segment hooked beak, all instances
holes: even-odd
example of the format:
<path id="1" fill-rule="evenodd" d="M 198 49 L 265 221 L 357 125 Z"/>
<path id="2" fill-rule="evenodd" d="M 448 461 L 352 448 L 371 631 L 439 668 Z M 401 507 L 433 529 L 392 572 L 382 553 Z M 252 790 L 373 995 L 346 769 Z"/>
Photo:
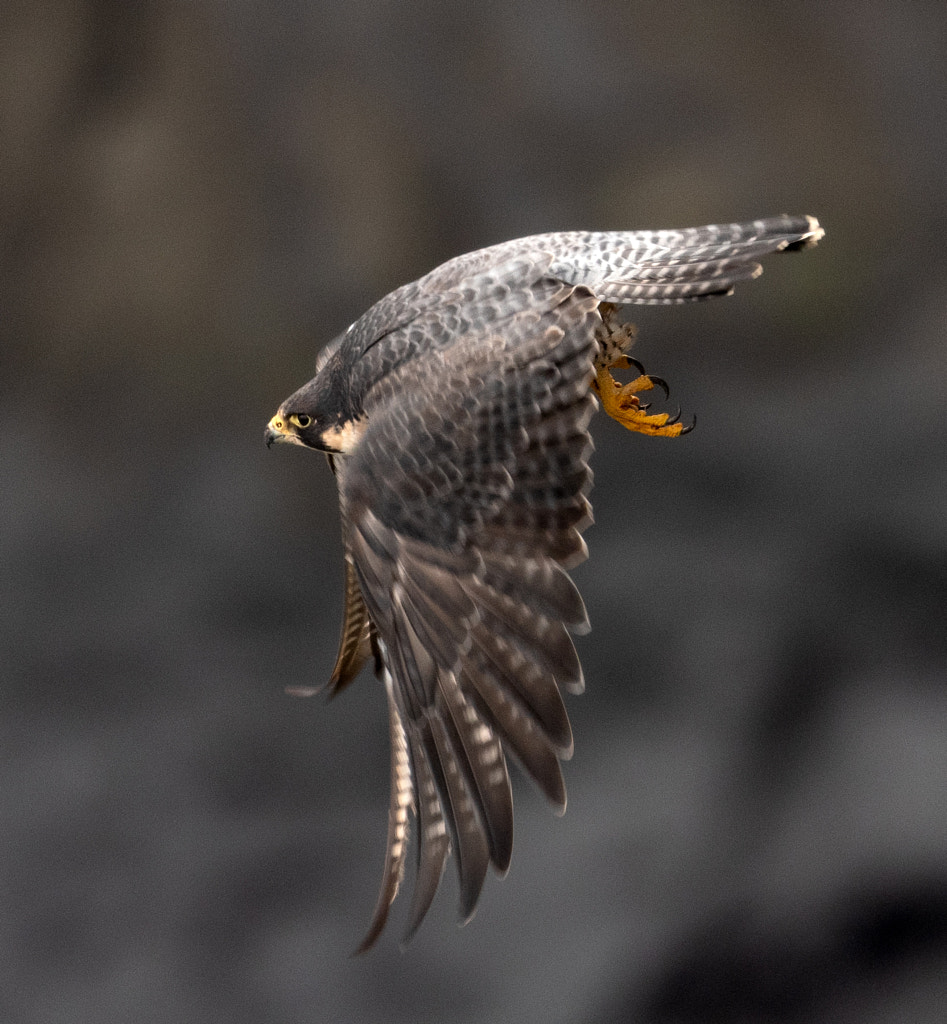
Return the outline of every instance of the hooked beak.
<path id="1" fill-rule="evenodd" d="M 278 412 L 269 422 L 266 428 L 264 437 L 267 448 L 271 447 L 274 442 L 291 442 L 295 440 L 295 435 L 291 433 L 284 418 Z"/>

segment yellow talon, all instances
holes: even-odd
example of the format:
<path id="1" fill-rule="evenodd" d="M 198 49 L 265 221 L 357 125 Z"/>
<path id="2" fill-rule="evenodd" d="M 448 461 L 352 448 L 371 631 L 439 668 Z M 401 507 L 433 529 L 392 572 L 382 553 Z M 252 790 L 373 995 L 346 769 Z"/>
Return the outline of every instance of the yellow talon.
<path id="1" fill-rule="evenodd" d="M 679 422 L 668 424 L 669 415 L 665 413 L 649 415 L 641 407 L 636 393 L 653 389 L 654 383 L 648 375 L 642 374 L 626 385 L 619 385 L 607 367 L 599 367 L 593 384 L 600 397 L 603 407 L 607 414 L 628 429 L 651 436 L 672 437 L 680 436 L 687 428 Z"/>

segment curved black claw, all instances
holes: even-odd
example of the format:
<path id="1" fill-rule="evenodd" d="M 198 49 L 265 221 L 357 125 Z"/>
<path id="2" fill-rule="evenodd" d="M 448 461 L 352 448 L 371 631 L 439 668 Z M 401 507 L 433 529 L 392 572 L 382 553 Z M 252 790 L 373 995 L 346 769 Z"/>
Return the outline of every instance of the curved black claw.
<path id="1" fill-rule="evenodd" d="M 648 375 L 650 381 L 654 385 L 662 389 L 664 392 L 666 400 L 669 396 L 669 386 L 663 378 L 652 375 Z"/>
<path id="2" fill-rule="evenodd" d="M 642 363 L 636 359 L 626 355 L 625 357 L 631 366 L 637 370 L 640 375 L 646 375 L 646 372 Z"/>
<path id="3" fill-rule="evenodd" d="M 679 437 L 689 433 L 696 427 L 697 418 L 695 413 L 692 418 L 692 422 L 688 425 L 683 428 Z"/>
<path id="4" fill-rule="evenodd" d="M 682 409 L 679 405 L 676 413 L 668 419 L 665 426 L 675 425 L 680 419 Z"/>

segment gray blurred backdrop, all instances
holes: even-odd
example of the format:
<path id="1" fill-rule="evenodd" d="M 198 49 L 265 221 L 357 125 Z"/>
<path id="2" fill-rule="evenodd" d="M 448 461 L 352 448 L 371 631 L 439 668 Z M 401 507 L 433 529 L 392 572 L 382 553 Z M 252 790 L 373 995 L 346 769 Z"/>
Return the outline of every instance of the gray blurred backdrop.
<path id="1" fill-rule="evenodd" d="M 947 993 L 947 248 L 947 8 L 938 2 L 566 2 L 301 0 L 7 0 L 0 15 L 0 684 L 0 1020 L 26 1024 L 367 1021 L 420 1022 L 940 1022 Z M 530 785 L 517 784 L 517 845 L 507 880 L 490 879 L 476 920 L 458 931 L 453 865 L 427 926 L 404 954 L 397 947 L 404 909 L 372 955 L 351 959 L 376 897 L 387 810 L 387 731 L 379 686 L 369 674 L 334 703 L 286 697 L 284 686 L 322 684 L 330 671 L 340 620 L 341 569 L 335 489 L 324 460 L 299 450 L 264 450 L 262 428 L 281 400 L 310 376 L 316 351 L 383 293 L 457 253 L 519 235 L 555 229 L 677 227 L 784 212 L 817 214 L 829 235 L 815 251 L 768 260 L 764 277 L 711 304 L 637 311 L 639 358 L 672 383 L 672 402 L 699 416 L 698 430 L 680 442 L 648 440 L 597 418 L 592 558 L 576 573 L 595 628 L 579 642 L 588 691 L 568 702 L 576 733 L 568 815 L 557 820 Z"/>

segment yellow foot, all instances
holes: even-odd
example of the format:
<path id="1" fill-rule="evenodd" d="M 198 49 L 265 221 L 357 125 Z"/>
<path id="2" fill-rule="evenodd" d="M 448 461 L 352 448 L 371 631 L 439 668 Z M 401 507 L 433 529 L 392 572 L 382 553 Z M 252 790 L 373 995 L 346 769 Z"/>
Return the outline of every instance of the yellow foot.
<path id="1" fill-rule="evenodd" d="M 677 415 L 673 419 L 666 413 L 647 415 L 647 406 L 642 407 L 636 393 L 653 389 L 656 381 L 667 391 L 666 384 L 659 378 L 652 378 L 642 371 L 638 377 L 625 385 L 621 385 L 615 380 L 607 367 L 599 366 L 593 386 L 599 395 L 604 409 L 611 417 L 628 429 L 653 436 L 676 437 L 689 432 L 695 423 L 685 426 L 677 421 Z M 626 355 L 613 365 L 626 367 L 633 365 L 641 371 L 641 367 Z"/>

